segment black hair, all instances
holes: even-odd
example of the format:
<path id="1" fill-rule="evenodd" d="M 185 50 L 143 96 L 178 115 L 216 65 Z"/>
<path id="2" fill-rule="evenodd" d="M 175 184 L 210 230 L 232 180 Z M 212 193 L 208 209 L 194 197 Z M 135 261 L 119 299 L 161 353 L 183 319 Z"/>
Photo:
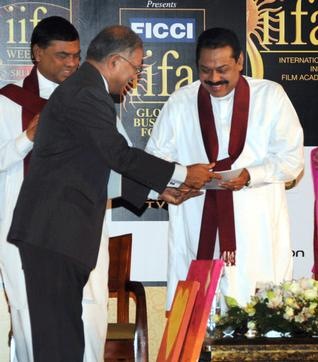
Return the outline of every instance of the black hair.
<path id="1" fill-rule="evenodd" d="M 120 25 L 116 25 L 108 27 L 99 32 L 96 36 L 91 42 L 88 47 L 87 54 L 87 58 L 99 62 L 108 56 L 116 53 L 127 52 L 131 53 L 138 48 L 142 48 L 143 43 L 139 36 L 133 31 L 128 27 Z"/>
<path id="2" fill-rule="evenodd" d="M 41 48 L 47 48 L 51 42 L 56 40 L 61 41 L 74 41 L 79 39 L 79 35 L 76 29 L 69 21 L 62 17 L 58 16 L 52 16 L 43 19 L 37 24 L 32 33 L 31 38 L 31 54 L 32 60 L 34 63 L 33 46 L 37 45 Z"/>
<path id="3" fill-rule="evenodd" d="M 211 28 L 202 32 L 199 37 L 197 42 L 196 53 L 196 62 L 197 66 L 200 57 L 201 49 L 205 48 L 214 49 L 218 48 L 222 48 L 226 46 L 230 46 L 233 51 L 233 58 L 237 61 L 242 51 L 240 43 L 238 38 L 232 30 L 223 28 Z"/>

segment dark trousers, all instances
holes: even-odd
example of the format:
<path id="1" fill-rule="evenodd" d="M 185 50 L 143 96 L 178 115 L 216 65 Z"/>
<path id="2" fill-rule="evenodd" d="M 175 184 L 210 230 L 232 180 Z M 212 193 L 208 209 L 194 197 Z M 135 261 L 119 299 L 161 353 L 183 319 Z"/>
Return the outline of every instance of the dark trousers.
<path id="1" fill-rule="evenodd" d="M 19 246 L 25 277 L 32 331 L 34 362 L 82 362 L 84 353 L 84 336 L 83 325 L 81 317 L 82 313 L 82 292 L 90 272 L 69 258 L 58 253 L 24 243 Z"/>

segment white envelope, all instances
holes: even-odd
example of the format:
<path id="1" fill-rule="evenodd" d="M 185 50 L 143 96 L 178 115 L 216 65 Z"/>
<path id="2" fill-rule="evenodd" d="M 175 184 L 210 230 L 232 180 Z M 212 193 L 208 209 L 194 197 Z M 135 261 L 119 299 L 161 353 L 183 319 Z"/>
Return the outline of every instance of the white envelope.
<path id="1" fill-rule="evenodd" d="M 228 181 L 234 178 L 239 176 L 243 169 L 241 168 L 242 169 L 231 170 L 219 171 L 215 171 L 215 173 L 221 175 L 222 177 L 222 179 L 214 179 L 204 185 L 202 189 L 208 189 L 206 190 L 213 189 L 226 190 L 220 186 L 220 183 L 224 181 Z"/>

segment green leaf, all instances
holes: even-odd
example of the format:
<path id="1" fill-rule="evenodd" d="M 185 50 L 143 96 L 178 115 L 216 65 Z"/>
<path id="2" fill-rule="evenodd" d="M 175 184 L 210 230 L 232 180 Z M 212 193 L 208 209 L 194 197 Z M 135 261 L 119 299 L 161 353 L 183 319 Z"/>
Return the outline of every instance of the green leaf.
<path id="1" fill-rule="evenodd" d="M 226 303 L 229 308 L 238 307 L 238 303 L 236 299 L 232 297 L 228 296 L 225 296 L 225 299 Z"/>

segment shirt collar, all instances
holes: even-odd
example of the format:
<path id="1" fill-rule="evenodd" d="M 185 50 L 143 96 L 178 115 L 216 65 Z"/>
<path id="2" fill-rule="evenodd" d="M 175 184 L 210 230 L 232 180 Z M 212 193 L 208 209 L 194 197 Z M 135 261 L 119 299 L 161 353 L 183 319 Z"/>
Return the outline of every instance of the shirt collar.
<path id="1" fill-rule="evenodd" d="M 212 100 L 218 102 L 230 100 L 234 97 L 235 89 L 234 87 L 231 92 L 226 95 L 222 97 L 214 97 L 211 95 Z"/>
<path id="2" fill-rule="evenodd" d="M 48 99 L 59 84 L 56 83 L 51 81 L 46 78 L 40 73 L 38 69 L 37 70 L 37 75 L 39 84 L 40 96 L 43 98 Z"/>
<path id="3" fill-rule="evenodd" d="M 106 89 L 109 94 L 109 88 L 108 83 L 105 77 L 100 73 L 104 83 Z"/>

